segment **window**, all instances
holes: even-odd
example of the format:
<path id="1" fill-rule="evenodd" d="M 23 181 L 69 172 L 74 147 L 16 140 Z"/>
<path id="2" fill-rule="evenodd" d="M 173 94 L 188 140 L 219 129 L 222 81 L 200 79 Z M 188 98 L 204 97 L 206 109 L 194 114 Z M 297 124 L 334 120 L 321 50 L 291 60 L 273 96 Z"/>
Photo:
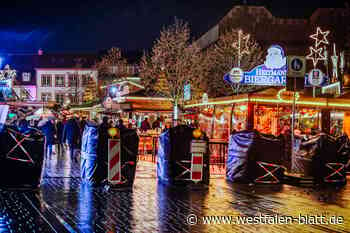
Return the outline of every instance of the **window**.
<path id="1" fill-rule="evenodd" d="M 116 74 L 118 71 L 118 66 L 110 66 L 109 69 L 110 69 L 110 73 Z"/>
<path id="2" fill-rule="evenodd" d="M 69 86 L 72 87 L 78 87 L 78 75 L 76 74 L 69 74 L 68 78 L 69 80 Z"/>
<path id="3" fill-rule="evenodd" d="M 88 85 L 89 83 L 92 78 L 90 77 L 92 76 L 86 75 L 82 75 L 82 83 L 83 87 L 89 86 Z"/>
<path id="4" fill-rule="evenodd" d="M 71 102 L 73 104 L 78 104 L 79 102 L 79 95 L 76 94 L 75 96 L 74 94 L 70 96 Z"/>
<path id="5" fill-rule="evenodd" d="M 44 87 L 50 87 L 51 85 L 51 75 L 50 75 L 45 74 L 41 76 L 41 86 Z"/>
<path id="6" fill-rule="evenodd" d="M 58 87 L 65 87 L 65 76 L 63 75 L 55 75 L 55 86 Z"/>
<path id="7" fill-rule="evenodd" d="M 22 81 L 25 82 L 29 82 L 31 77 L 31 73 L 27 72 L 23 72 L 22 75 Z"/>
<path id="8" fill-rule="evenodd" d="M 47 102 L 51 100 L 51 93 L 42 93 L 41 95 L 41 99 L 43 102 Z"/>
<path id="9" fill-rule="evenodd" d="M 59 103 L 63 104 L 64 102 L 64 93 L 56 93 L 56 98 L 55 98 L 57 103 Z"/>

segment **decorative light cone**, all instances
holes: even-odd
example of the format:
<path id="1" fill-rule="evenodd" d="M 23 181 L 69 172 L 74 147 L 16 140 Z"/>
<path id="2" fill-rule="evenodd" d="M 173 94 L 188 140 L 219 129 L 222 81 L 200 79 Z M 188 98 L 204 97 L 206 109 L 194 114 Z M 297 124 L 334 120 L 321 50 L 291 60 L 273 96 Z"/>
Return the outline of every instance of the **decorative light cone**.
<path id="1" fill-rule="evenodd" d="M 344 86 L 345 87 L 350 87 L 350 74 L 344 74 L 343 78 Z"/>
<path id="2" fill-rule="evenodd" d="M 120 133 L 119 129 L 115 128 L 110 128 L 108 129 L 108 133 L 111 137 L 115 137 L 120 138 Z"/>

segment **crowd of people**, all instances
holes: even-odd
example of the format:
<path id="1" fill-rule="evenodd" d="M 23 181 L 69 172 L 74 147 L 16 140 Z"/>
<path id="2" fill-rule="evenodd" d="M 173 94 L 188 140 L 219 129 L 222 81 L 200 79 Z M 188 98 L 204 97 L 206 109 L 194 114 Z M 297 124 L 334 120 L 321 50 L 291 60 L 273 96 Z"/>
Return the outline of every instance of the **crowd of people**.
<path id="1" fill-rule="evenodd" d="M 106 116 L 104 116 L 100 123 L 97 119 L 89 120 L 85 117 L 79 118 L 73 115 L 70 116 L 65 118 L 43 118 L 35 121 L 33 125 L 29 126 L 29 122 L 24 119 L 17 121 L 17 126 L 22 132 L 34 129 L 40 130 L 44 134 L 46 141 L 46 149 L 45 153 L 47 158 L 50 158 L 53 154 L 60 155 L 64 153 L 68 153 L 72 161 L 78 162 L 78 154 L 82 147 L 82 139 L 85 128 L 88 122 L 96 124 L 98 131 L 99 142 L 106 142 L 108 139 L 108 128 L 115 127 L 121 130 L 128 128 L 132 128 L 131 124 L 124 125 L 123 119 L 113 120 Z M 171 126 L 167 124 L 159 117 L 151 123 L 146 116 L 141 123 L 140 131 L 145 132 L 151 129 L 158 129 L 165 130 Z M 199 124 L 193 121 L 190 125 L 194 127 Z"/>
<path id="2" fill-rule="evenodd" d="M 46 143 L 46 157 L 49 158 L 54 154 L 58 155 L 62 155 L 63 153 L 68 152 L 71 160 L 77 162 L 78 158 L 77 152 L 81 149 L 82 138 L 86 124 L 89 122 L 94 122 L 97 124 L 99 133 L 99 139 L 107 141 L 108 137 L 108 129 L 112 127 L 116 127 L 120 129 L 126 128 L 122 120 L 118 120 L 115 124 L 107 117 L 103 117 L 103 118 L 100 124 L 97 119 L 88 121 L 86 117 L 79 118 L 74 116 L 72 116 L 65 118 L 46 118 L 35 121 L 31 127 L 29 122 L 23 119 L 17 121 L 17 128 L 23 133 L 27 133 L 32 130 L 40 130 L 45 137 Z M 56 144 L 55 150 L 53 149 Z"/>

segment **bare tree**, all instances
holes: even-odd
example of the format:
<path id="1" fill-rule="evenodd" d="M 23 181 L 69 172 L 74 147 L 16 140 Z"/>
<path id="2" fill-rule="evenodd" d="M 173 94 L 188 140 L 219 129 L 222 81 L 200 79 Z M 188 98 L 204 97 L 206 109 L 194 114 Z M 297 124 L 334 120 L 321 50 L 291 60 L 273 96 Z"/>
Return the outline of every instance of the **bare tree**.
<path id="1" fill-rule="evenodd" d="M 113 47 L 112 47 L 105 56 L 102 57 L 101 61 L 95 64 L 95 67 L 98 71 L 100 81 L 101 80 L 106 83 L 106 82 L 110 82 L 116 79 L 118 79 L 124 76 L 128 76 L 129 75 L 127 67 L 128 66 L 127 61 L 126 59 L 122 57 L 121 51 L 119 48 Z"/>
<path id="2" fill-rule="evenodd" d="M 183 104 L 184 85 L 189 83 L 191 86 L 191 95 L 195 96 L 199 95 L 201 87 L 203 74 L 201 75 L 202 70 L 201 68 L 203 56 L 198 45 L 190 40 L 190 30 L 188 24 L 181 20 L 175 19 L 175 23 L 163 29 L 160 33 L 160 38 L 156 40 L 150 55 L 144 54 L 141 60 L 140 69 L 140 75 L 143 79 L 146 90 L 153 91 L 161 94 L 166 97 L 171 98 L 174 109 L 174 121 L 178 118 L 177 112 L 178 106 Z"/>
<path id="3" fill-rule="evenodd" d="M 202 66 L 207 70 L 206 86 L 210 96 L 219 96 L 232 95 L 232 90 L 235 93 L 240 93 L 256 89 L 256 87 L 252 86 L 230 85 L 224 82 L 223 76 L 234 67 L 239 67 L 244 71 L 248 71 L 263 62 L 263 51 L 255 40 L 249 35 L 239 31 L 238 29 L 233 29 L 221 35 L 216 43 L 212 45 L 204 51 L 205 55 L 205 65 Z M 240 32 L 242 36 L 243 34 L 239 48 L 238 47 L 238 37 Z"/>

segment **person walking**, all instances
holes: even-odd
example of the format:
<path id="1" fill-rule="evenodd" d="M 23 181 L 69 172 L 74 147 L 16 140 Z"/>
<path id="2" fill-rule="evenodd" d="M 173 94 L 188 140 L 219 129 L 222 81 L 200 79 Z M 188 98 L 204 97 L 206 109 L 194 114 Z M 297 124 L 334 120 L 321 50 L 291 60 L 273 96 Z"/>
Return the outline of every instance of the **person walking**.
<path id="1" fill-rule="evenodd" d="M 123 123 L 123 121 L 124 120 L 120 119 L 119 118 L 118 123 L 116 127 L 120 130 L 122 130 L 126 129 L 126 127 Z"/>
<path id="2" fill-rule="evenodd" d="M 59 118 L 56 123 L 56 133 L 57 143 L 57 147 L 58 155 L 61 155 L 63 151 L 63 131 L 64 125 L 63 123 Z"/>
<path id="3" fill-rule="evenodd" d="M 54 143 L 55 128 L 54 124 L 53 119 L 47 119 L 40 121 L 38 124 L 39 129 L 42 131 L 45 136 L 45 143 L 46 145 L 45 150 L 46 156 L 47 158 L 51 158 L 52 152 L 52 147 Z"/>
<path id="4" fill-rule="evenodd" d="M 63 142 L 68 145 L 69 153 L 71 160 L 77 162 L 77 158 L 74 155 L 74 149 L 77 149 L 78 143 L 79 145 L 80 135 L 80 129 L 78 124 L 75 118 L 73 117 L 69 119 L 64 126 L 63 133 Z"/>

